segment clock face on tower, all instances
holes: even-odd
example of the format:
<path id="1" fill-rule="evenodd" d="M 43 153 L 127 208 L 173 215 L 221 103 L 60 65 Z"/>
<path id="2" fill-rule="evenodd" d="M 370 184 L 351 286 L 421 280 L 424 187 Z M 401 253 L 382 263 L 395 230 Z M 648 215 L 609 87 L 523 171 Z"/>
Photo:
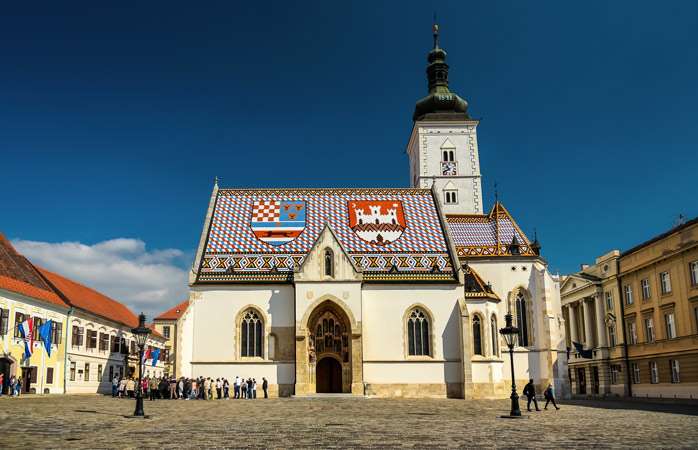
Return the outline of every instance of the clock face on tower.
<path id="1" fill-rule="evenodd" d="M 445 176 L 453 176 L 457 175 L 457 166 L 456 162 L 450 161 L 448 162 L 441 162 L 442 175 Z"/>

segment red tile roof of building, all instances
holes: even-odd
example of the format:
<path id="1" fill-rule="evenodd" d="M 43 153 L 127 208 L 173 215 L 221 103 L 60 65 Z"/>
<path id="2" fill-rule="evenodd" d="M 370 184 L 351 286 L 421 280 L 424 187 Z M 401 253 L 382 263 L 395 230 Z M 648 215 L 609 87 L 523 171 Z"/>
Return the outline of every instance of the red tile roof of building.
<path id="1" fill-rule="evenodd" d="M 121 303 L 103 294 L 60 275 L 42 268 L 37 267 L 40 272 L 67 301 L 73 306 L 84 310 L 99 316 L 130 327 L 134 327 L 138 326 L 138 317 L 127 307 Z"/>
<path id="2" fill-rule="evenodd" d="M 53 291 L 51 287 L 42 277 L 31 263 L 23 255 L 19 254 L 9 241 L 0 233 L 0 288 L 17 293 L 63 307 L 67 307 L 66 303 Z"/>
<path id="3" fill-rule="evenodd" d="M 175 320 L 179 319 L 186 310 L 188 308 L 189 300 L 186 300 L 181 303 L 155 317 L 155 320 Z"/>

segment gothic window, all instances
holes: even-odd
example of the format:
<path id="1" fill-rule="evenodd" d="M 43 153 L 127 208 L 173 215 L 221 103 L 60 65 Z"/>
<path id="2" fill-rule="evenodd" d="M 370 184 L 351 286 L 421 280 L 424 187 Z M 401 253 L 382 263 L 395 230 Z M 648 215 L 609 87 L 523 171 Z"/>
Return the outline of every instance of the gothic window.
<path id="1" fill-rule="evenodd" d="M 492 350 L 492 355 L 495 356 L 499 355 L 498 338 L 498 333 L 497 320 L 494 314 L 491 317 L 491 328 Z"/>
<path id="2" fill-rule="evenodd" d="M 419 355 L 430 356 L 430 345 L 429 320 L 426 314 L 419 308 L 415 308 L 411 312 L 408 317 L 407 327 L 408 353 L 411 356 L 417 356 Z"/>
<path id="3" fill-rule="evenodd" d="M 347 327 L 333 312 L 327 311 L 317 319 L 314 335 L 310 335 L 313 342 L 314 349 L 317 355 L 325 353 L 333 353 L 341 356 L 343 362 L 348 362 L 349 358 L 349 346 L 348 331 Z"/>
<path id="4" fill-rule="evenodd" d="M 263 341 L 263 322 L 258 313 L 258 312 L 253 309 L 248 309 L 244 315 L 241 322 L 241 357 L 262 357 Z"/>
<path id="5" fill-rule="evenodd" d="M 473 318 L 472 324 L 473 340 L 473 349 L 475 355 L 483 355 L 482 337 L 482 333 L 481 322 L 480 317 L 476 315 Z"/>
<path id="6" fill-rule="evenodd" d="M 334 267 L 333 263 L 334 263 L 333 253 L 331 249 L 325 249 L 324 254 L 324 276 L 334 277 Z"/>
<path id="7" fill-rule="evenodd" d="M 455 190 L 446 190 L 445 192 L 444 190 L 445 198 L 445 204 L 457 204 L 457 191 Z"/>
<path id="8" fill-rule="evenodd" d="M 516 325 L 519 330 L 518 339 L 518 344 L 524 347 L 529 346 L 528 323 L 529 321 L 526 300 L 523 294 L 519 292 L 516 297 L 515 304 L 516 302 L 516 319 L 517 317 Z"/>

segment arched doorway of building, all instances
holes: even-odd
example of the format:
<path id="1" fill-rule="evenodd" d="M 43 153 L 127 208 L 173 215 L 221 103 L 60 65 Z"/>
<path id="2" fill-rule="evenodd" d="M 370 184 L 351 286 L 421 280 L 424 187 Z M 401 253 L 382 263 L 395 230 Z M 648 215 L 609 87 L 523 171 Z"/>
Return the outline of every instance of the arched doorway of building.
<path id="1" fill-rule="evenodd" d="M 342 393 L 342 368 L 340 363 L 333 357 L 327 356 L 318 361 L 316 368 L 316 393 Z"/>
<path id="2" fill-rule="evenodd" d="M 10 378 L 13 373 L 13 367 L 14 361 L 11 359 L 3 356 L 0 360 L 0 373 L 4 373 L 4 378 L 3 385 L 0 385 L 0 389 L 2 389 L 2 394 L 6 394 L 9 393 L 5 390 L 6 386 L 9 386 L 9 382 Z"/>
<path id="3" fill-rule="evenodd" d="M 308 322 L 308 351 L 310 358 L 310 373 L 314 376 L 315 392 L 322 393 L 350 393 L 352 380 L 351 351 L 351 323 L 346 313 L 335 302 L 327 301 L 318 306 L 311 315 Z"/>

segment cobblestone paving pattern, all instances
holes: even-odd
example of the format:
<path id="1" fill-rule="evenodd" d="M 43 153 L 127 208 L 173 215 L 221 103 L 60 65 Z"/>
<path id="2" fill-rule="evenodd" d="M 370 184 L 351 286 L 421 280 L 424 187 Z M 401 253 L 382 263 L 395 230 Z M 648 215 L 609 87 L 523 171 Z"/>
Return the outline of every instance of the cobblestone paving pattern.
<path id="1" fill-rule="evenodd" d="M 698 448 L 698 405 L 647 407 L 637 403 L 607 402 L 578 402 L 563 404 L 560 411 L 551 410 L 528 414 L 524 420 L 499 419 L 499 415 L 508 412 L 508 400 L 492 401 L 327 398 L 190 401 L 173 400 L 145 401 L 146 419 L 128 419 L 123 416 L 133 414 L 134 401 L 99 396 L 38 396 L 15 399 L 0 397 L 0 448 L 102 448 L 147 447 L 170 448 L 195 447 L 311 447 L 326 448 L 349 447 L 404 447 L 591 448 Z"/>

